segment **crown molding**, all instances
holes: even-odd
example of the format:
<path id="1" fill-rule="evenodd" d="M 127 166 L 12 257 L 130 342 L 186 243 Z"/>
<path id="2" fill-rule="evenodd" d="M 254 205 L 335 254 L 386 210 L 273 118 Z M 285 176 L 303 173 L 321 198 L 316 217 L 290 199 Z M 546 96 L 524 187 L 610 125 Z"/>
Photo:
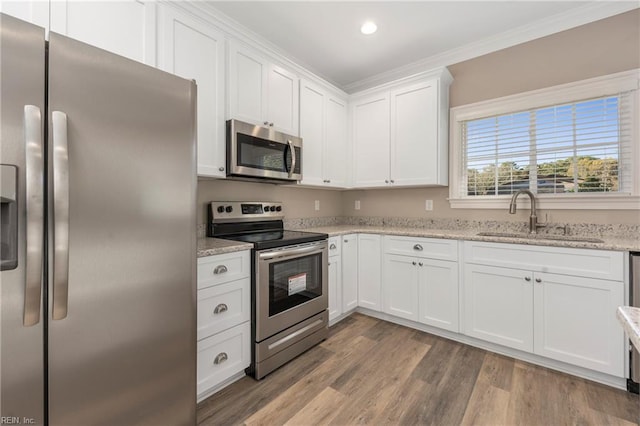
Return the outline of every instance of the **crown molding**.
<path id="1" fill-rule="evenodd" d="M 629 11 L 640 7 L 637 1 L 603 1 L 593 3 L 521 26 L 517 28 L 420 60 L 359 81 L 342 86 L 343 91 L 351 94 L 420 72 L 422 70 L 448 66 L 539 38 L 563 31 Z"/>

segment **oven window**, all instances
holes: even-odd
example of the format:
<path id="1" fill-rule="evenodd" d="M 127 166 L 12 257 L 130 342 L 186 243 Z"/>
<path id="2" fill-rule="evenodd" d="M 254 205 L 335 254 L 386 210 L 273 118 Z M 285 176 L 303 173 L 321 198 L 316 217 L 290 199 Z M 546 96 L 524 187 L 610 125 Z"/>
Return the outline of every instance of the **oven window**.
<path id="1" fill-rule="evenodd" d="M 288 173 L 288 168 L 292 164 L 291 154 L 286 144 L 269 141 L 248 135 L 237 133 L 237 157 L 238 165 L 253 168 Z M 301 153 L 299 147 L 295 147 L 296 153 L 298 160 L 294 170 L 295 173 L 300 173 L 300 159 Z"/>
<path id="2" fill-rule="evenodd" d="M 272 316 L 304 303 L 322 295 L 322 253 L 318 253 L 312 255 L 271 263 L 269 267 L 269 316 Z"/>

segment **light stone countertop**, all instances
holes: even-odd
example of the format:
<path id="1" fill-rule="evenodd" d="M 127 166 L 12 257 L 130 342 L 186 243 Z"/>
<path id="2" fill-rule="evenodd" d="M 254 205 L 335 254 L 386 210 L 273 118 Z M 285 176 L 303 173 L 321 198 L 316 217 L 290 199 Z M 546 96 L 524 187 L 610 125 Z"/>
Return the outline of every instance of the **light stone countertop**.
<path id="1" fill-rule="evenodd" d="M 197 258 L 203 257 L 246 250 L 249 250 L 254 246 L 250 243 L 240 242 L 236 241 L 214 238 L 199 238 L 197 242 Z"/>
<path id="2" fill-rule="evenodd" d="M 621 306 L 616 310 L 617 317 L 623 327 L 625 332 L 636 349 L 640 351 L 640 308 L 638 308 L 627 306 Z"/>
<path id="3" fill-rule="evenodd" d="M 640 238 L 633 237 L 627 238 L 597 236 L 604 242 L 600 243 L 577 241 L 551 240 L 542 238 L 538 239 L 483 236 L 477 235 L 482 230 L 474 229 L 463 229 L 457 230 L 408 227 L 373 226 L 363 225 L 337 225 L 305 228 L 298 229 L 303 231 L 327 233 L 330 237 L 354 233 L 366 233 L 386 235 L 421 237 L 493 242 L 574 248 L 582 248 L 621 251 L 640 251 Z M 557 239 L 563 236 L 556 235 Z"/>

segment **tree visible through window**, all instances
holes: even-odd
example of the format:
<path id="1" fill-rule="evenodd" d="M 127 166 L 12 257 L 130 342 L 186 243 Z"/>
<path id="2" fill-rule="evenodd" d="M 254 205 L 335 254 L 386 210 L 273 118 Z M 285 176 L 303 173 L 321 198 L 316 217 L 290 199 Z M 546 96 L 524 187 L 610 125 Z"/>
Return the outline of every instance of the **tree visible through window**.
<path id="1" fill-rule="evenodd" d="M 629 135 L 629 131 L 623 123 L 628 120 L 626 108 L 620 108 L 624 95 L 612 96 L 541 108 L 462 122 L 463 150 L 467 196 L 478 196 L 511 194 L 521 189 L 529 189 L 536 193 L 562 194 L 566 193 L 621 192 L 621 145 Z"/>

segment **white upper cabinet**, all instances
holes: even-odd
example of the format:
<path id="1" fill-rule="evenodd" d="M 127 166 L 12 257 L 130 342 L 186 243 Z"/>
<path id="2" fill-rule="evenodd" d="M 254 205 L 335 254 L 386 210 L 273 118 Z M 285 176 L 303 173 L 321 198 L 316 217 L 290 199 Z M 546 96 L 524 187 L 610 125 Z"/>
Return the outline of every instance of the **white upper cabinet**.
<path id="1" fill-rule="evenodd" d="M 198 105 L 197 133 L 198 139 L 198 176 L 225 177 L 225 140 L 224 81 L 225 39 L 223 34 L 207 23 L 191 16 L 179 12 L 166 5 L 161 5 L 158 12 L 159 22 L 158 58 L 159 68 L 182 77 L 196 81 L 198 93 L 197 99 Z"/>
<path id="2" fill-rule="evenodd" d="M 303 140 L 303 174 L 302 185 L 345 188 L 346 184 L 347 162 L 347 113 L 346 102 L 339 97 L 306 80 L 301 80 L 300 85 L 300 135 Z"/>
<path id="3" fill-rule="evenodd" d="M 369 187 L 386 186 L 389 182 L 389 92 L 385 92 L 357 100 L 351 106 L 352 114 L 354 163 L 353 178 L 355 187 Z"/>
<path id="4" fill-rule="evenodd" d="M 354 168 L 353 187 L 374 187 L 432 185 L 448 185 L 448 88 L 452 80 L 448 71 L 443 68 L 399 83 L 391 83 L 379 89 L 375 89 L 353 96 L 351 108 L 353 132 Z"/>
<path id="5" fill-rule="evenodd" d="M 278 66 L 271 63 L 264 57 L 254 51 L 235 42 L 230 42 L 229 47 L 228 78 L 228 86 L 229 106 L 228 117 L 273 128 L 279 131 L 298 136 L 298 124 L 299 98 L 298 79 L 296 75 Z"/>
<path id="6" fill-rule="evenodd" d="M 50 23 L 52 31 L 126 57 L 156 67 L 156 3 L 152 1 L 121 0 L 117 1 L 78 1 L 52 0 L 50 4 Z"/>
<path id="7" fill-rule="evenodd" d="M 0 3 L 0 12 L 17 18 L 44 28 L 48 31 L 49 27 L 49 3 L 45 1 L 29 0 L 2 0 Z"/>

